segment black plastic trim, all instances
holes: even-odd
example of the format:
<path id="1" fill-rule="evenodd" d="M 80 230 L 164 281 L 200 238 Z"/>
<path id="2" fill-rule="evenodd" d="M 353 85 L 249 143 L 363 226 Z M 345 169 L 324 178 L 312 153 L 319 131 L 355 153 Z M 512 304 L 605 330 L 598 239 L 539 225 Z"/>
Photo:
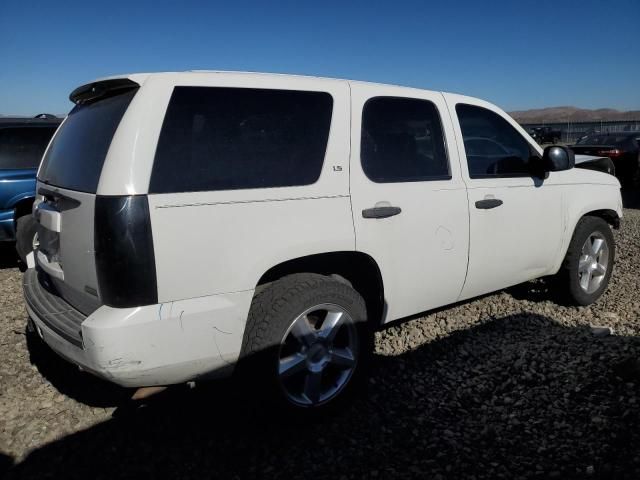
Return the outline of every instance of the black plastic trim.
<path id="1" fill-rule="evenodd" d="M 97 195 L 95 202 L 94 241 L 95 245 L 95 257 L 100 299 L 108 306 L 122 308 L 156 304 L 158 299 L 154 249 L 147 195 L 119 196 L 103 196 Z"/>
<path id="2" fill-rule="evenodd" d="M 387 206 L 383 207 L 375 207 L 362 210 L 362 214 L 363 218 L 370 219 L 375 219 L 386 218 L 397 215 L 401 213 L 401 208 L 392 206 Z"/>
<path id="3" fill-rule="evenodd" d="M 477 209 L 492 209 L 501 206 L 503 203 L 503 201 L 499 199 L 485 199 L 474 202 Z"/>
<path id="4" fill-rule="evenodd" d="M 607 157 L 600 157 L 588 161 L 575 164 L 575 168 L 578 168 L 591 170 L 598 171 L 609 174 L 615 176 L 615 165 L 611 159 Z"/>
<path id="5" fill-rule="evenodd" d="M 63 299 L 55 289 L 45 273 L 35 268 L 26 270 L 23 280 L 23 287 L 26 301 L 39 320 L 55 333 L 77 347 L 82 348 L 82 339 L 81 324 L 86 319 L 85 315 Z"/>

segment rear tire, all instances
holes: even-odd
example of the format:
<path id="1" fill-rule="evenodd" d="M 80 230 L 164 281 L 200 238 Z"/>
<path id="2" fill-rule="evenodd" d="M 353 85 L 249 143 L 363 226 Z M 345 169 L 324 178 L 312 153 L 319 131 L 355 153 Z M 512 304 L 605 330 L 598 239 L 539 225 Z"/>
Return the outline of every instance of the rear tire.
<path id="1" fill-rule="evenodd" d="M 578 223 L 576 227 L 561 268 L 556 277 L 556 284 L 563 297 L 573 304 L 583 306 L 592 304 L 603 294 L 607 287 L 613 270 L 615 255 L 615 242 L 609 225 L 601 218 L 590 216 L 584 216 Z"/>
<path id="2" fill-rule="evenodd" d="M 16 250 L 21 261 L 25 264 L 27 255 L 32 252 L 37 241 L 37 223 L 31 213 L 18 218 L 16 222 Z"/>
<path id="3" fill-rule="evenodd" d="M 367 322 L 365 302 L 359 293 L 343 282 L 318 274 L 293 274 L 257 289 L 252 302 L 244 335 L 241 359 L 238 370 L 255 398 L 267 399 L 290 412 L 320 412 L 339 405 L 351 396 L 365 377 L 365 371 L 372 348 L 372 333 Z"/>

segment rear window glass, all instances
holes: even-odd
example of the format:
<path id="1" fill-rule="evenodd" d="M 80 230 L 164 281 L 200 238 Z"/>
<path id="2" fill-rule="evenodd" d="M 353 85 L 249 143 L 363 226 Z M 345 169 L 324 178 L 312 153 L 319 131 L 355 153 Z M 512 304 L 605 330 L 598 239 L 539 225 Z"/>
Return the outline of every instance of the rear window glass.
<path id="1" fill-rule="evenodd" d="M 92 103 L 78 105 L 74 107 L 56 135 L 43 161 L 39 179 L 45 183 L 67 189 L 92 193 L 96 192 L 103 165 L 113 136 L 125 112 L 137 89 L 133 89 L 123 93 L 100 99 Z"/>
<path id="2" fill-rule="evenodd" d="M 45 149 L 56 129 L 54 126 L 36 126 L 32 127 L 12 127 L 0 129 L 0 169 L 26 169 L 37 168 L 40 162 Z"/>
<path id="3" fill-rule="evenodd" d="M 259 188 L 307 185 L 318 181 L 324 159 L 330 128 L 333 101 L 330 94 L 323 92 L 207 87 L 175 87 L 170 101 L 159 138 L 150 185 L 150 193 L 164 193 Z"/>

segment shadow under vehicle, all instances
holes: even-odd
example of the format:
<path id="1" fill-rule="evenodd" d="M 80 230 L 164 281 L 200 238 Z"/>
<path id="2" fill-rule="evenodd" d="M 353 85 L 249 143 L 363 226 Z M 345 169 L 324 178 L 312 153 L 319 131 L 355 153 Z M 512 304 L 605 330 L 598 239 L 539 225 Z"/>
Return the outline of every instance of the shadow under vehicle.
<path id="1" fill-rule="evenodd" d="M 275 415 L 251 384 L 237 383 L 230 389 L 227 380 L 192 389 L 176 386 L 148 400 L 145 408 L 116 410 L 114 418 L 41 447 L 8 471 L 7 479 L 34 478 L 179 478 L 373 478 L 493 478 L 636 479 L 640 473 L 640 413 L 636 403 L 640 397 L 640 372 L 632 361 L 640 351 L 640 338 L 619 336 L 595 337 L 588 327 L 567 327 L 548 317 L 523 312 L 500 318 L 487 318 L 484 324 L 439 338 L 399 356 L 373 355 L 371 380 L 349 408 L 335 415 L 305 418 Z M 61 391 L 84 388 L 86 393 L 76 392 L 76 398 L 92 398 L 95 386 L 76 381 L 68 364 L 59 363 L 57 372 L 46 372 L 47 378 Z M 117 406 L 122 390 L 105 383 L 104 397 Z M 37 357 L 40 370 L 55 356 L 51 352 Z"/>

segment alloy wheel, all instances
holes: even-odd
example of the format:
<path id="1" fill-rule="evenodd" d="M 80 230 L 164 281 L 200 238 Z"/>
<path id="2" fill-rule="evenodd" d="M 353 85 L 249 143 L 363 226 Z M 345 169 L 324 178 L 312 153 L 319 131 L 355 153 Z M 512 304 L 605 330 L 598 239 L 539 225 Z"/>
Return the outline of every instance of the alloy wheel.
<path id="1" fill-rule="evenodd" d="M 334 304 L 321 304 L 309 308 L 296 317 L 287 330 L 281 342 L 278 359 L 278 377 L 282 388 L 289 401 L 300 406 L 315 406 L 328 402 L 339 394 L 351 379 L 357 364 L 359 346 L 359 339 L 357 329 L 351 317 L 344 308 Z"/>
<path id="2" fill-rule="evenodd" d="M 598 290 L 607 272 L 609 264 L 609 247 L 605 238 L 600 232 L 592 232 L 587 238 L 582 248 L 579 260 L 578 271 L 579 283 L 582 290 L 590 294 Z"/>

